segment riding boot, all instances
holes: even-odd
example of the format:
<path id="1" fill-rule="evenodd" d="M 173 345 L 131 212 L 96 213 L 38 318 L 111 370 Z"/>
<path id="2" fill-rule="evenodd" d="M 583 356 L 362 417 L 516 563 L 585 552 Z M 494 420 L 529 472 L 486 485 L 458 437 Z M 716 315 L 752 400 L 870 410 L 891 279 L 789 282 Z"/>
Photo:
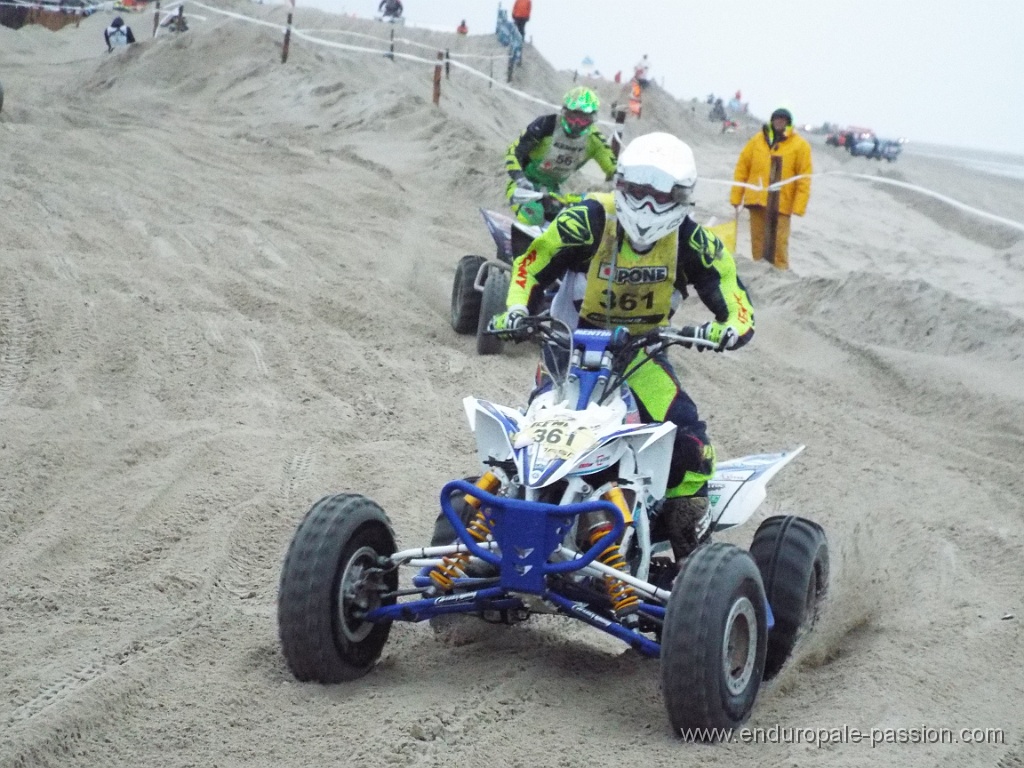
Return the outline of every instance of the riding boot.
<path id="1" fill-rule="evenodd" d="M 705 518 L 709 515 L 709 503 L 707 497 L 677 497 L 664 500 L 662 504 L 661 512 L 676 563 L 679 564 L 697 548 L 700 534 L 706 526 Z"/>

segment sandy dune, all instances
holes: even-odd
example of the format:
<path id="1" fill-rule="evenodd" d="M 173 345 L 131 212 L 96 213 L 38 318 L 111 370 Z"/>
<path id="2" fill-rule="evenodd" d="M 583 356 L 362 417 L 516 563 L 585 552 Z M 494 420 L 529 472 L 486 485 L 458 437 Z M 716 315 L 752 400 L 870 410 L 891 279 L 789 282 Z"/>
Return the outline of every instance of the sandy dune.
<path id="1" fill-rule="evenodd" d="M 776 480 L 758 518 L 784 511 L 811 517 L 826 526 L 833 547 L 833 590 L 820 631 L 774 684 L 765 688 L 749 725 L 758 728 L 1004 728 L 1004 744 L 687 745 L 672 736 L 663 707 L 657 665 L 569 621 L 541 620 L 475 644 L 448 648 L 422 625 L 397 625 L 374 674 L 337 688 L 298 684 L 287 672 L 277 644 L 275 598 L 282 556 L 297 522 L 315 499 L 344 489 L 368 494 L 389 511 L 403 546 L 427 541 L 440 486 L 474 469 L 473 445 L 460 404 L 466 393 L 518 404 L 533 372 L 531 349 L 484 360 L 448 326 L 448 301 L 454 267 L 461 254 L 493 250 L 477 209 L 501 204 L 503 149 L 541 108 L 456 69 L 433 106 L 430 67 L 296 42 L 282 67 L 279 32 L 206 13 L 179 39 L 148 40 L 151 17 L 130 18 L 142 43 L 121 54 L 105 54 L 102 14 L 62 31 L 0 29 L 0 74 L 6 93 L 0 124 L 0 664 L 0 766 L 450 765 L 567 766 L 1024 765 L 1024 568 L 1024 235 L 912 192 L 835 174 L 815 180 L 809 216 L 794 222 L 790 274 L 751 261 L 742 232 L 736 260 L 757 306 L 755 343 L 733 355 L 677 355 L 723 457 L 808 445 Z M 910 155 L 883 167 L 819 146 L 816 171 L 885 174 L 1020 222 L 1023 185 Z M 702 176 L 697 217 L 729 216 L 724 180 L 751 128 L 723 137 L 705 118 L 705 106 L 680 103 L 654 88 L 642 119 L 626 131 L 672 130 L 693 144 Z M 528 48 L 518 87 L 553 102 L 572 81 Z M 405 29 L 407 38 L 479 57 L 500 52 L 495 40 Z M 303 11 L 296 24 L 381 35 L 380 25 Z M 283 24 L 284 9 L 240 3 L 238 11 Z M 704 308 L 689 301 L 682 320 L 706 320 Z M 746 545 L 757 520 L 732 538 Z"/>

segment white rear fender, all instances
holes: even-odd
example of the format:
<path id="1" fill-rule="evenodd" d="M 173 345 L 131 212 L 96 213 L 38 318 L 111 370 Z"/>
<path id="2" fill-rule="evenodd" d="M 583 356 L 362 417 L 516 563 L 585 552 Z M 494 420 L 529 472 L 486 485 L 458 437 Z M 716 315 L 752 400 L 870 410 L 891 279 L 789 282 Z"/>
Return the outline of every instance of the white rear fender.
<path id="1" fill-rule="evenodd" d="M 717 465 L 715 473 L 708 485 L 711 514 L 715 531 L 721 531 L 745 523 L 765 498 L 767 484 L 783 467 L 805 449 L 802 445 L 791 451 L 780 453 L 752 455 L 723 462 Z"/>

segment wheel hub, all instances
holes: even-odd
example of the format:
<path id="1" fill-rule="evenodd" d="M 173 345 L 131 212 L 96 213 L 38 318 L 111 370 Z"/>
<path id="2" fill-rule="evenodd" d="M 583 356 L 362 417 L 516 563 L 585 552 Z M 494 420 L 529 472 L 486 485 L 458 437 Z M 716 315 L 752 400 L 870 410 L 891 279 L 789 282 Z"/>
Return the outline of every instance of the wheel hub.
<path id="1" fill-rule="evenodd" d="M 357 643 L 365 639 L 373 629 L 374 624 L 363 619 L 366 613 L 382 604 L 370 570 L 376 563 L 376 552 L 370 547 L 363 547 L 355 552 L 346 564 L 339 581 L 337 603 L 340 631 L 350 642 Z"/>
<path id="2" fill-rule="evenodd" d="M 742 597 L 734 601 L 725 624 L 724 640 L 722 652 L 722 670 L 727 688 L 732 695 L 740 695 L 750 683 L 755 668 L 757 649 L 757 621 L 754 606 L 748 598 Z"/>

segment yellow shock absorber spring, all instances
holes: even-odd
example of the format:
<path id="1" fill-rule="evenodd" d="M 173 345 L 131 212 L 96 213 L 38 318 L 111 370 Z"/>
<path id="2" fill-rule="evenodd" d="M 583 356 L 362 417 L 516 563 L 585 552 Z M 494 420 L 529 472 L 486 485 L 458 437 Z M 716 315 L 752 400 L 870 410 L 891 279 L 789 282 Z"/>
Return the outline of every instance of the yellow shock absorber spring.
<path id="1" fill-rule="evenodd" d="M 635 611 L 640 602 L 631 586 L 620 580 L 610 576 L 604 576 L 604 584 L 613 609 L 617 615 L 623 615 Z M 626 562 L 618 543 L 613 543 L 598 556 L 598 560 L 608 566 L 623 572 L 627 571 Z M 602 495 L 603 499 L 610 501 L 620 509 L 626 522 L 631 522 L 632 518 L 621 489 L 614 487 Z M 613 529 L 612 523 L 602 523 L 590 530 L 590 542 L 591 546 Z"/>
<path id="2" fill-rule="evenodd" d="M 441 588 L 447 590 L 453 586 L 454 579 L 464 577 L 465 573 L 465 567 L 469 560 L 470 556 L 469 552 L 461 552 L 444 557 L 441 563 L 433 568 L 428 575 Z M 467 493 L 464 498 L 465 502 L 477 510 L 473 518 L 467 526 L 468 533 L 478 542 L 482 543 L 486 541 L 491 532 L 494 523 L 480 508 L 481 500 Z M 477 487 L 487 492 L 492 492 L 498 488 L 500 484 L 499 478 L 491 472 L 486 472 L 476 483 Z"/>

